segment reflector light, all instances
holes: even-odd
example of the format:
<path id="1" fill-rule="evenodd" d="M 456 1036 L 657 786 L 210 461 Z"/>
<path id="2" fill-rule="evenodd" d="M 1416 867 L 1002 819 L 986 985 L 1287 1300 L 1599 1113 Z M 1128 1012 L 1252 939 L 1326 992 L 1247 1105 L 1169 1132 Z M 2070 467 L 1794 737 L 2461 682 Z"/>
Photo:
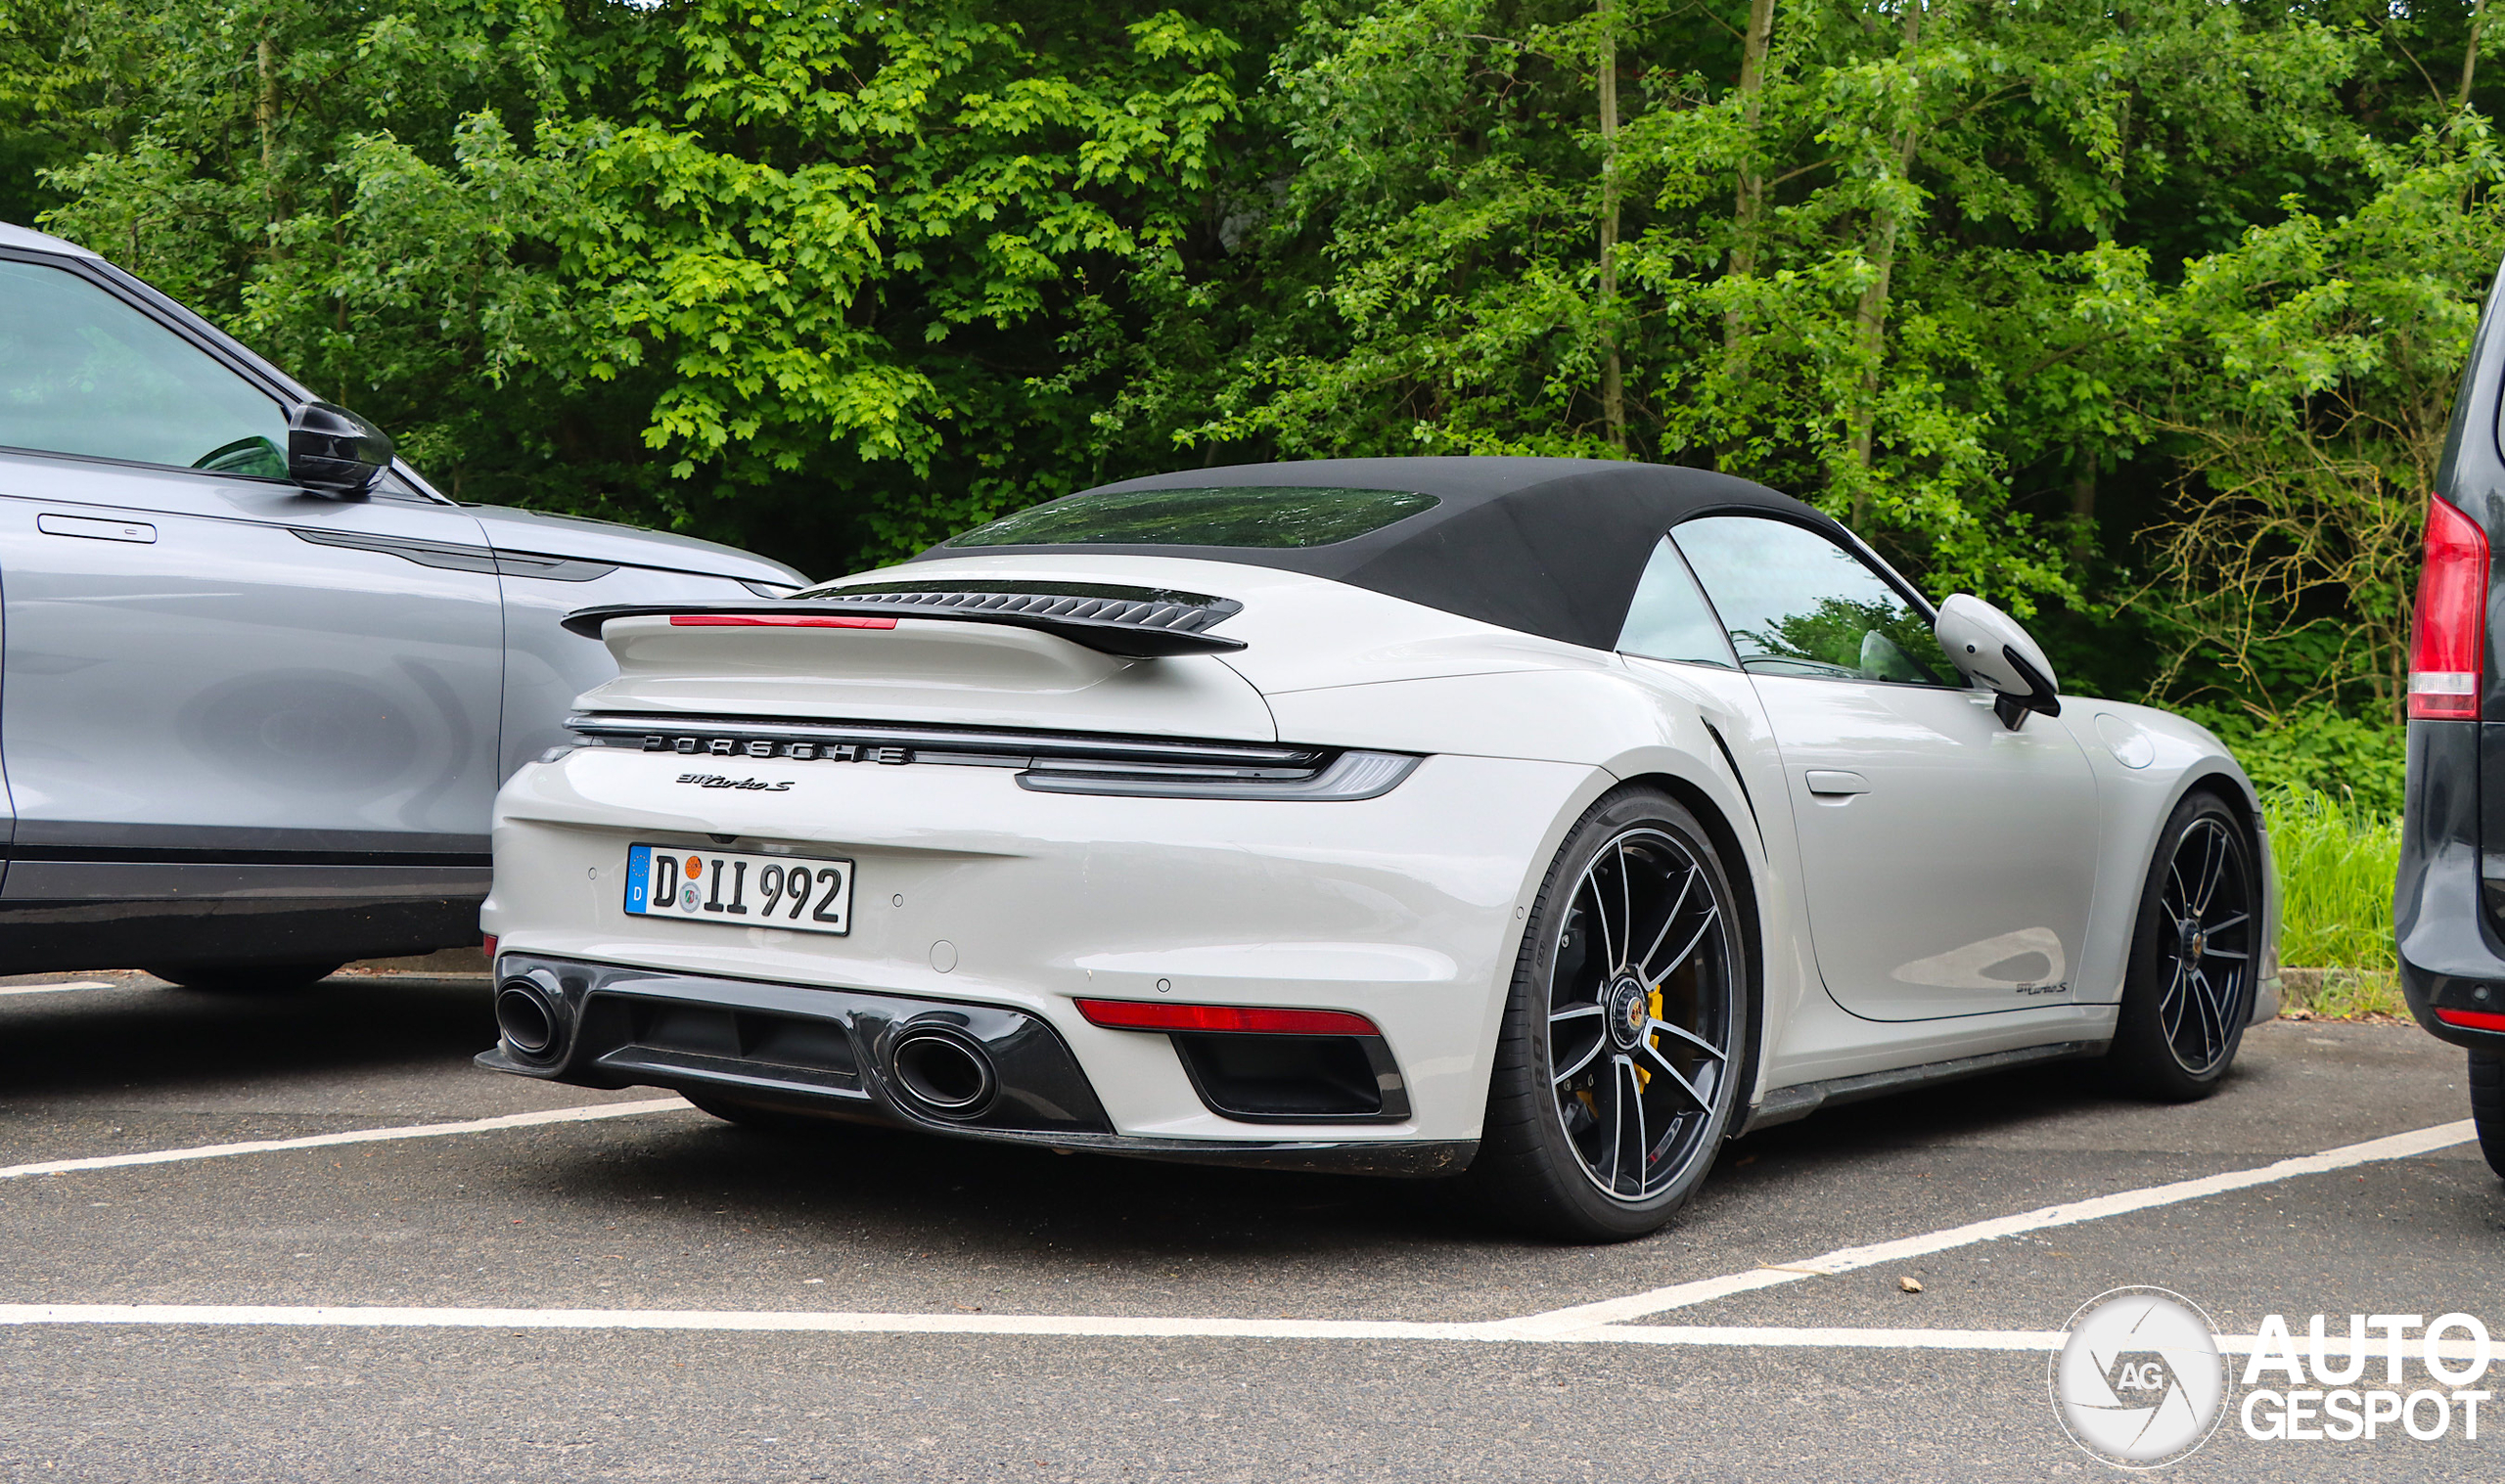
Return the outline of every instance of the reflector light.
<path id="1" fill-rule="evenodd" d="M 1296 1009 L 1078 999 L 1075 1005 L 1090 1023 L 1107 1028 L 1161 1031 L 1377 1037 L 1382 1033 L 1370 1019 L 1354 1012 Z"/>
<path id="2" fill-rule="evenodd" d="M 492 963 L 497 953 L 498 939 L 495 935 L 485 935 L 482 940 L 483 955 Z"/>
<path id="3" fill-rule="evenodd" d="M 2471 1029 L 2505 1032 L 2505 1013 L 2440 1009 L 2434 1012 L 2439 1021 L 2446 1024 Z"/>
<path id="4" fill-rule="evenodd" d="M 2414 719 L 2478 719 L 2481 714 L 2481 690 L 2489 553 L 2485 533 L 2458 508 L 2438 498 L 2431 501 L 2424 534 L 2422 574 L 2417 594 L 2413 627 L 2407 714 Z"/>
<path id="5" fill-rule="evenodd" d="M 671 626 L 735 626 L 808 627 L 886 630 L 894 628 L 897 620 L 888 617 L 822 615 L 674 614 L 668 619 Z"/>

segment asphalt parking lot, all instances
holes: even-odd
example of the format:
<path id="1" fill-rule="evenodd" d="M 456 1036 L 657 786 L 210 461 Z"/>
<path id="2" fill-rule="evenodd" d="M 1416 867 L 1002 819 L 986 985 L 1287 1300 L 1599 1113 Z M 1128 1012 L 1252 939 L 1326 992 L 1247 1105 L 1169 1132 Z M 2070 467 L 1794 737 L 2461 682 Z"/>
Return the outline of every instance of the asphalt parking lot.
<path id="1" fill-rule="evenodd" d="M 2231 1336 L 2287 1316 L 2471 1312 L 2504 1336 L 2505 1190 L 2453 1128 L 2467 1115 L 2460 1055 L 2404 1026 L 2274 1022 L 2253 1032 L 2230 1088 L 2208 1103 L 2167 1109 L 2113 1100 L 2081 1069 L 2026 1072 L 1828 1112 L 1734 1145 L 1688 1216 L 1655 1239 L 1595 1249 L 1522 1240 L 1430 1187 L 1062 1156 L 845 1129 L 804 1137 L 734 1129 L 649 1091 L 590 1094 L 476 1071 L 469 1058 L 493 1038 L 483 979 L 342 978 L 302 996 L 200 996 L 124 974 L 0 981 L 0 1474 L 10 1478 L 831 1480 L 1901 1479 L 2099 1477 L 2107 1468 L 2069 1443 L 2048 1405 L 2043 1335 L 2103 1290 L 2149 1283 L 2189 1295 Z M 2491 1441 L 2254 1442 L 2232 1421 L 2169 1478 L 2456 1478 L 2496 1472 Z M 288 1147 L 143 1161 L 140 1156 L 273 1141 Z M 1979 1235 L 1955 1228 L 2053 1209 Z"/>

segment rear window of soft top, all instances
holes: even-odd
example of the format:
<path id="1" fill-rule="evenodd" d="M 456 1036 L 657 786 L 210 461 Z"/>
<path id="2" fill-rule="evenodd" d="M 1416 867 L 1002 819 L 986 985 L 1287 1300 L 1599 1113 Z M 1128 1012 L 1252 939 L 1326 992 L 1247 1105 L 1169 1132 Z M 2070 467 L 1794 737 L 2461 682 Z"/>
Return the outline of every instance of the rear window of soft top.
<path id="1" fill-rule="evenodd" d="M 1436 497 L 1412 491 L 1338 487 L 1246 485 L 1106 492 L 1069 496 L 1022 511 L 950 539 L 944 545 L 951 548 L 1049 545 L 1134 545 L 1286 549 L 1327 546 L 1365 535 L 1436 506 Z"/>

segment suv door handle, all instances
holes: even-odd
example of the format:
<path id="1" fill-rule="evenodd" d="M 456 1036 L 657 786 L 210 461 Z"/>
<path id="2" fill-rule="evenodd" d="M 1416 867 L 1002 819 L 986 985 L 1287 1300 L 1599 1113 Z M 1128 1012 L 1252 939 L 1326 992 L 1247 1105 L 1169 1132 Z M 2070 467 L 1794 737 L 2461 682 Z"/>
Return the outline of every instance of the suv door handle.
<path id="1" fill-rule="evenodd" d="M 147 523 L 45 513 L 39 515 L 36 522 L 38 530 L 47 534 L 146 544 L 154 544 L 158 538 L 155 525 Z"/>
<path id="2" fill-rule="evenodd" d="M 1869 792 L 1870 787 L 1867 779 L 1858 773 L 1839 770 L 1808 770 L 1804 776 L 1808 791 L 1814 795 L 1851 795 Z"/>

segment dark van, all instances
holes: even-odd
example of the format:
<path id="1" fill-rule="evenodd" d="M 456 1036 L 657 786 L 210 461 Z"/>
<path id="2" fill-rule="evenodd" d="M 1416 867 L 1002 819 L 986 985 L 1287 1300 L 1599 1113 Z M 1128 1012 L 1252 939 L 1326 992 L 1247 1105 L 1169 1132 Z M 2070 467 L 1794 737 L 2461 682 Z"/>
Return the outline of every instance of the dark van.
<path id="1" fill-rule="evenodd" d="M 2490 547 L 2505 536 L 2505 274 L 2501 274 L 2482 319 L 2456 403 L 2426 528 L 2411 646 L 2407 706 L 2407 779 L 2402 849 L 2395 894 L 2395 923 L 2401 985 L 2414 1015 L 2430 1033 L 2467 1049 L 2471 1104 L 2483 1153 L 2493 1169 L 2505 1176 L 2505 612 Z"/>

